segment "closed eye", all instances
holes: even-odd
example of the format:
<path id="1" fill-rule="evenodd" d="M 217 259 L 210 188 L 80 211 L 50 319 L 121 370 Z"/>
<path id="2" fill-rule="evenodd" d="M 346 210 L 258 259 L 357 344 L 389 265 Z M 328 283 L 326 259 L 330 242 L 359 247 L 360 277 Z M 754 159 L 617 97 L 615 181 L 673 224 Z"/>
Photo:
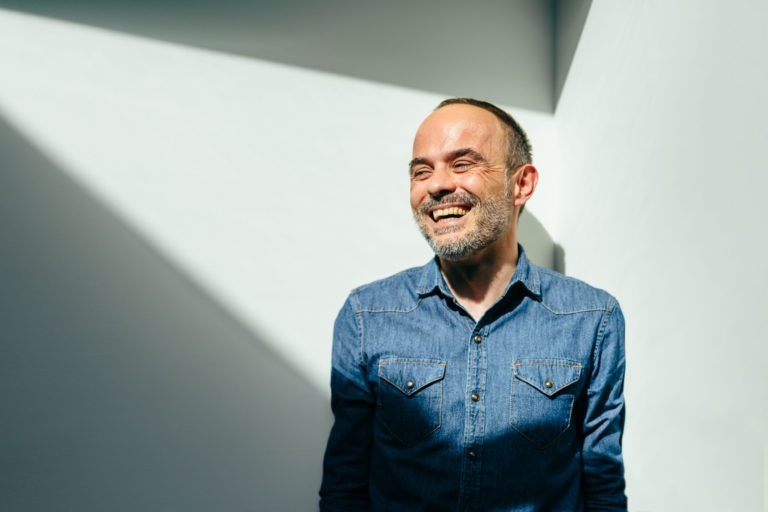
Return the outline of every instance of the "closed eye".
<path id="1" fill-rule="evenodd" d="M 411 179 L 416 180 L 421 180 L 425 179 L 429 177 L 432 171 L 430 168 L 424 167 L 419 168 L 412 169 L 411 175 Z"/>
<path id="2" fill-rule="evenodd" d="M 457 161 L 453 163 L 453 168 L 454 172 L 461 173 L 469 171 L 475 168 L 479 165 L 477 162 L 469 160 L 461 160 L 457 160 Z"/>

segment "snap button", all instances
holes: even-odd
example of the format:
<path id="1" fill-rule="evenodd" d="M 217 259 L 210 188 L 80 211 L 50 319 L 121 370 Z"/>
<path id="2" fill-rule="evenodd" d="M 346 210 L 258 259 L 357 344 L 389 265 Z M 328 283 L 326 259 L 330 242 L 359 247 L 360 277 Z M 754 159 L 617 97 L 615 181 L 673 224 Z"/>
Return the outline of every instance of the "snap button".
<path id="1" fill-rule="evenodd" d="M 548 379 L 548 380 L 545 381 L 544 386 L 547 388 L 552 388 L 554 384 L 553 383 L 552 381 Z"/>
<path id="2" fill-rule="evenodd" d="M 478 344 L 480 344 L 482 341 L 483 340 L 481 335 L 476 335 L 474 338 L 474 342 Z"/>
<path id="3" fill-rule="evenodd" d="M 472 393 L 471 396 L 472 401 L 477 402 L 480 400 L 480 396 L 476 393 Z"/>
<path id="4" fill-rule="evenodd" d="M 477 457 L 477 455 L 475 451 L 469 451 L 468 453 L 468 457 L 471 459 L 476 459 Z"/>
<path id="5" fill-rule="evenodd" d="M 406 388 L 411 389 L 414 387 L 414 382 L 410 380 L 409 379 L 406 383 Z M 551 386 L 552 385 L 548 386 L 551 387 Z"/>

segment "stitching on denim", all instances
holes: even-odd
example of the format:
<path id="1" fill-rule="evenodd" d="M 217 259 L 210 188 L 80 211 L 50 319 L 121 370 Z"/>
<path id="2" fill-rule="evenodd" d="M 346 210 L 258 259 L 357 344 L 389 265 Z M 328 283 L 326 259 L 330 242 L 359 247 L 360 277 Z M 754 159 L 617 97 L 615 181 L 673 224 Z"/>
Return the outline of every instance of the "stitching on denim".
<path id="1" fill-rule="evenodd" d="M 360 312 L 371 313 L 408 313 L 414 311 L 418 306 L 421 300 L 422 299 L 418 299 L 414 305 L 411 308 L 405 309 L 394 308 L 390 309 L 361 309 Z"/>
<path id="2" fill-rule="evenodd" d="M 465 367 L 464 393 L 469 395 L 473 389 L 472 374 L 472 362 L 474 358 L 474 351 L 484 349 L 471 341 L 476 333 L 475 328 L 471 326 L 468 317 L 460 314 L 460 316 L 468 326 L 470 331 L 470 338 L 468 354 L 466 358 Z M 466 495 L 471 492 L 472 483 L 463 477 L 470 471 L 471 464 L 466 457 L 462 457 L 462 462 L 460 470 L 461 479 L 460 494 L 462 500 L 466 499 Z M 462 446 L 462 450 L 471 445 L 472 433 L 471 407 L 465 406 L 464 422 Z"/>
<path id="3" fill-rule="evenodd" d="M 394 363 L 416 364 L 441 366 L 445 367 L 447 363 L 441 360 L 437 360 L 433 361 L 426 360 L 418 361 L 420 360 L 398 359 L 384 359 L 379 362 L 380 367 L 382 365 Z"/>
<path id="4" fill-rule="evenodd" d="M 592 367 L 593 369 L 597 367 L 598 354 L 602 351 L 602 345 L 604 338 L 606 326 L 611 315 L 615 309 L 614 307 L 615 303 L 615 299 L 611 297 L 602 319 L 601 323 L 595 338 L 594 348 L 592 356 Z"/>
<path id="5" fill-rule="evenodd" d="M 487 370 L 488 366 L 487 359 L 488 355 L 487 344 L 483 344 L 479 345 L 475 345 L 473 348 L 480 350 L 480 356 L 481 364 L 478 377 L 478 389 L 487 391 Z M 478 402 L 478 426 L 477 449 L 481 452 L 482 448 L 485 443 L 485 408 L 484 406 L 487 400 L 483 399 Z M 487 333 L 490 326 L 485 326 L 485 336 L 487 339 Z"/>
<path id="6" fill-rule="evenodd" d="M 533 289 L 528 288 L 532 293 L 540 297 L 541 295 L 540 283 L 539 279 L 538 270 L 535 265 L 529 263 L 529 275 L 532 275 L 533 279 Z M 525 284 L 527 287 L 527 283 L 522 283 Z"/>
<path id="7" fill-rule="evenodd" d="M 437 382 L 444 380 L 444 374 L 433 378 L 409 393 L 403 390 L 401 386 L 391 380 L 386 376 L 378 374 L 379 380 L 382 380 L 388 383 L 394 387 L 406 396 L 411 397 L 415 395 L 424 389 Z"/>
<path id="8" fill-rule="evenodd" d="M 421 301 L 420 297 L 416 302 L 411 308 L 407 309 L 398 309 L 394 308 L 390 309 L 359 309 L 359 313 L 408 313 L 413 311 L 417 309 Z"/>
<path id="9" fill-rule="evenodd" d="M 520 367 L 532 365 L 543 366 L 560 366 L 578 369 L 576 377 L 561 385 L 550 393 L 542 390 L 538 382 L 534 382 L 533 380 L 521 375 L 513 370 L 513 378 L 516 378 L 530 385 L 546 396 L 551 397 L 580 380 L 582 372 L 582 365 L 579 363 L 568 363 L 564 361 L 546 360 L 533 360 L 529 361 L 516 361 L 513 363 L 513 367 Z"/>
<path id="10" fill-rule="evenodd" d="M 533 360 L 529 361 L 527 360 L 522 362 L 518 361 L 513 363 L 513 366 L 536 365 L 552 365 L 567 366 L 581 368 L 583 366 L 579 363 L 569 363 L 561 361 L 541 360 Z"/>
<path id="11" fill-rule="evenodd" d="M 359 339 L 359 358 L 360 356 L 359 364 L 363 367 L 366 363 L 366 359 L 364 355 L 364 327 L 362 315 L 359 306 L 358 290 L 354 289 L 352 293 L 353 301 L 354 299 L 355 313 L 358 321 Z"/>
<path id="12" fill-rule="evenodd" d="M 554 396 L 564 389 L 579 381 L 580 377 L 580 371 L 578 376 L 574 379 L 573 379 L 553 390 L 551 394 L 541 389 L 540 385 L 530 379 L 522 377 L 518 374 L 515 374 L 515 378 L 521 381 L 526 383 L 534 388 L 541 393 L 548 397 L 552 397 Z"/>
<path id="13" fill-rule="evenodd" d="M 384 427 L 392 436 L 405 446 L 411 446 L 417 442 L 430 436 L 441 428 L 442 424 L 443 380 L 444 382 L 444 373 L 440 378 L 436 379 L 421 387 L 411 395 L 406 395 L 409 399 L 414 396 L 417 392 L 429 387 L 433 384 L 438 383 L 438 404 L 436 425 L 429 431 L 417 437 L 410 442 L 407 442 L 399 436 L 383 417 L 381 421 Z M 446 367 L 446 362 L 433 362 L 433 363 L 413 361 L 406 361 L 410 364 L 431 364 Z M 392 385 L 401 391 L 399 387 L 384 377 L 379 374 L 379 378 Z M 387 361 L 379 361 L 379 368 L 383 364 L 387 364 Z M 379 401 L 379 406 L 384 407 L 383 403 Z M 399 360 L 389 360 L 389 362 L 395 362 Z"/>
<path id="14" fill-rule="evenodd" d="M 438 410 L 438 419 L 437 424 L 431 431 L 427 432 L 410 442 L 404 441 L 401 437 L 396 434 L 392 428 L 386 421 L 382 420 L 382 424 L 387 431 L 396 439 L 405 446 L 407 447 L 411 446 L 420 441 L 430 436 L 441 428 L 442 400 L 442 387 L 440 393 L 440 404 Z"/>
<path id="15" fill-rule="evenodd" d="M 574 395 L 570 395 L 570 402 L 568 410 L 568 416 L 566 425 L 554 438 L 542 444 L 534 440 L 516 426 L 512 419 L 514 404 L 514 385 L 515 379 L 521 380 L 517 376 L 513 369 L 510 381 L 509 402 L 509 423 L 512 428 L 537 448 L 542 450 L 547 448 L 554 444 L 557 440 L 565 434 L 572 425 L 573 410 L 576 399 Z M 548 395 L 544 394 L 548 398 L 552 398 Z M 578 382 L 577 378 L 574 382 Z M 518 363 L 514 363 L 513 366 L 517 364 Z M 569 385 L 574 383 L 572 382 Z"/>
<path id="16" fill-rule="evenodd" d="M 427 285 L 426 286 L 427 274 L 428 274 L 430 270 L 430 266 L 428 263 L 423 270 L 422 272 L 421 279 L 418 289 L 419 289 L 419 293 L 422 294 L 426 293 Z"/>
<path id="17" fill-rule="evenodd" d="M 380 379 L 387 382 L 396 388 L 406 396 L 413 396 L 425 388 L 439 381 L 444 380 L 445 376 L 445 369 L 447 362 L 440 360 L 436 360 L 432 361 L 428 360 L 390 359 L 381 359 L 379 363 L 377 375 Z M 381 367 L 389 364 L 408 364 L 429 366 L 436 367 L 442 367 L 440 374 L 432 378 L 409 393 L 403 390 L 400 386 L 385 375 L 382 376 Z"/>
<path id="18" fill-rule="evenodd" d="M 559 311 L 554 309 L 550 307 L 542 300 L 540 303 L 543 307 L 549 311 L 554 314 L 561 315 L 565 315 L 583 313 L 589 312 L 606 311 L 610 308 L 600 308 L 600 307 L 580 309 L 581 310 L 567 311 Z"/>

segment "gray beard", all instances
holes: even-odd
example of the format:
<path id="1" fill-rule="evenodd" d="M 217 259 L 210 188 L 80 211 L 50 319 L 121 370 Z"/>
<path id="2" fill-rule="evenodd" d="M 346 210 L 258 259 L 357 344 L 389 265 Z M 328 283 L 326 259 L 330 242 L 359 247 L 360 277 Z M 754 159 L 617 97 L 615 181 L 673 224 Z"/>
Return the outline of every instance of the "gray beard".
<path id="1" fill-rule="evenodd" d="M 501 196 L 488 197 L 482 203 L 476 196 L 463 192 L 447 195 L 438 200 L 430 199 L 413 211 L 414 218 L 422 234 L 434 252 L 439 258 L 451 261 L 461 260 L 473 255 L 500 239 L 507 230 L 511 221 L 512 208 L 511 201 L 511 187 L 505 186 L 505 193 Z M 475 226 L 461 238 L 449 240 L 439 241 L 432 236 L 427 226 L 430 221 L 428 210 L 441 204 L 449 204 L 457 202 L 472 205 L 472 211 L 476 218 Z M 455 230 L 447 229 L 438 230 L 439 234 L 449 233 Z"/>

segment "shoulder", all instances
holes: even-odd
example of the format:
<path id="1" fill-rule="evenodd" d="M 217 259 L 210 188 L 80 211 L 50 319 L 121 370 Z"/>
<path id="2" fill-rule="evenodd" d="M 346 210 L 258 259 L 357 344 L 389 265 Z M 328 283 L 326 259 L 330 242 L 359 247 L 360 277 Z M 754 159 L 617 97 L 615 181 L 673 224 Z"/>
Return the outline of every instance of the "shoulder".
<path id="1" fill-rule="evenodd" d="M 355 308 L 359 311 L 367 311 L 371 312 L 382 311 L 402 311 L 412 309 L 418 302 L 421 293 L 424 289 L 433 264 L 431 262 L 423 266 L 410 268 L 384 278 L 360 286 L 351 291 L 350 296 Z"/>
<path id="2" fill-rule="evenodd" d="M 535 266 L 539 279 L 542 304 L 553 312 L 563 314 L 575 313 L 589 311 L 604 311 L 609 312 L 618 306 L 617 299 L 604 290 L 594 287 L 581 280 L 561 274 L 555 271 L 541 267 Z"/>

